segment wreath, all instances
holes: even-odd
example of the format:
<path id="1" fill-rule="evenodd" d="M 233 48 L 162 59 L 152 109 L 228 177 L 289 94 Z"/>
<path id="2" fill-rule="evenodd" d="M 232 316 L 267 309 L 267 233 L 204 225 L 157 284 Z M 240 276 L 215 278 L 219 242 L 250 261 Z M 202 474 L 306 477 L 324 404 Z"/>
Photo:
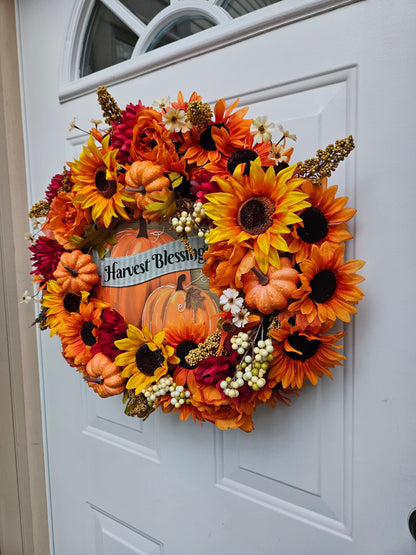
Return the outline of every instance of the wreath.
<path id="1" fill-rule="evenodd" d="M 356 273 L 365 263 L 359 260 L 344 261 L 345 242 L 353 237 L 346 227 L 356 210 L 345 206 L 349 198 L 337 195 L 337 185 L 328 186 L 327 178 L 354 147 L 352 136 L 337 141 L 302 163 L 290 165 L 293 148 L 286 144 L 297 139 L 279 124 L 279 141 L 271 140 L 276 126 L 265 117 L 246 119 L 247 109 L 219 100 L 213 108 L 194 92 L 187 102 L 180 91 L 175 102 L 166 97 L 146 106 L 140 101 L 121 110 L 104 86 L 96 91 L 106 124 L 95 120 L 81 153 L 51 180 L 43 199 L 34 205 L 29 214 L 34 226 L 30 247 L 34 278 L 41 307 L 35 323 L 60 337 L 64 358 L 100 397 L 124 394 L 125 414 L 145 419 L 159 407 L 164 413 L 177 412 L 181 420 L 210 421 L 220 429 L 239 428 L 248 433 L 253 429 L 253 413 L 260 404 L 288 404 L 308 380 L 313 385 L 346 357 L 338 352 L 344 332 L 329 332 L 337 320 L 348 322 L 363 294 L 357 285 L 364 279 Z"/>

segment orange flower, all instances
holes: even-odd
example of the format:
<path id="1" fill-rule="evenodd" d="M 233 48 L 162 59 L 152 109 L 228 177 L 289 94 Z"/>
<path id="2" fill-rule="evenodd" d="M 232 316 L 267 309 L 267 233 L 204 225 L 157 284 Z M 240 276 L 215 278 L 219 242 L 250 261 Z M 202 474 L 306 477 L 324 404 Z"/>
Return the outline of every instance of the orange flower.
<path id="1" fill-rule="evenodd" d="M 294 226 L 292 233 L 293 239 L 289 246 L 289 252 L 294 253 L 296 261 L 299 263 L 309 256 L 313 244 L 319 246 L 326 241 L 337 244 L 352 238 L 352 236 L 347 230 L 347 225 L 345 222 L 351 219 L 357 210 L 350 208 L 344 208 L 349 197 L 344 197 L 334 198 L 338 188 L 337 184 L 327 188 L 327 177 L 321 181 L 321 185 L 314 185 L 307 179 L 301 187 L 301 190 L 308 194 L 308 201 L 312 204 L 300 214 L 302 221 Z"/>
<path id="2" fill-rule="evenodd" d="M 182 316 L 178 321 L 164 328 L 165 334 L 165 341 L 175 349 L 175 355 L 179 358 L 179 362 L 174 372 L 173 377 L 177 385 L 187 386 L 187 379 L 190 374 L 194 374 L 194 368 L 197 366 L 191 366 L 186 362 L 185 358 L 191 350 L 195 349 L 199 344 L 205 341 L 207 334 L 205 326 L 205 322 L 196 323 L 190 322 L 186 322 Z"/>
<path id="3" fill-rule="evenodd" d="M 160 152 L 166 149 L 170 150 L 175 149 L 169 132 L 164 126 L 162 122 L 162 114 L 151 108 L 147 108 L 140 111 L 135 125 L 133 129 L 133 136 L 130 148 L 130 154 L 134 160 L 148 160 L 156 162 Z"/>
<path id="4" fill-rule="evenodd" d="M 209 279 L 209 284 L 210 290 L 219 296 L 225 288 L 229 287 L 233 289 L 238 289 L 242 288 L 241 276 L 249 271 L 255 264 L 254 252 L 240 245 L 228 245 L 223 241 L 209 246 L 209 250 L 205 251 L 203 256 L 205 261 L 202 271 Z"/>
<path id="5" fill-rule="evenodd" d="M 271 166 L 265 172 L 261 166 L 261 159 L 257 158 L 251 165 L 249 175 L 244 175 L 244 166 L 238 165 L 232 177 L 217 180 L 221 191 L 205 195 L 208 202 L 204 204 L 205 215 L 212 219 L 215 225 L 208 235 L 209 244 L 225 241 L 230 245 L 240 244 L 253 250 L 256 262 L 262 273 L 267 273 L 270 264 L 276 268 L 280 267 L 279 251 L 289 251 L 284 236 L 290 234 L 289 225 L 301 221 L 297 213 L 310 205 L 306 200 L 307 195 L 297 189 L 304 180 L 291 178 L 297 166 L 292 166 L 276 174 Z"/>
<path id="6" fill-rule="evenodd" d="M 199 130 L 195 127 L 191 129 L 189 141 L 181 149 L 181 151 L 186 150 L 184 157 L 189 164 L 195 164 L 200 167 L 204 165 L 208 162 L 218 162 L 223 155 L 220 150 L 216 142 L 215 131 L 221 128 L 226 128 L 229 136 L 229 142 L 235 150 L 244 148 L 244 142 L 246 137 L 250 135 L 250 127 L 253 120 L 243 119 L 249 108 L 243 108 L 233 113 L 232 112 L 238 105 L 238 100 L 227 108 L 224 99 L 220 99 L 216 104 L 214 108 L 214 121 L 207 126 L 203 130 Z"/>
<path id="7" fill-rule="evenodd" d="M 365 279 L 354 273 L 366 263 L 360 260 L 352 260 L 342 263 L 345 245 L 334 245 L 326 241 L 320 248 L 313 244 L 310 258 L 300 264 L 301 272 L 300 277 L 302 286 L 293 294 L 293 298 L 298 300 L 289 305 L 289 311 L 299 311 L 306 316 L 310 324 L 317 316 L 322 323 L 329 321 L 333 322 L 338 318 L 345 322 L 349 322 L 351 313 L 355 314 L 357 312 L 354 305 L 365 295 L 356 285 Z"/>
<path id="8" fill-rule="evenodd" d="M 44 230 L 52 230 L 56 241 L 60 244 L 67 250 L 73 250 L 78 247 L 71 242 L 71 236 L 75 235 L 82 236 L 84 233 L 84 228 L 93 222 L 90 209 L 83 209 L 79 204 L 74 202 L 75 193 L 70 193 L 61 193 L 55 196 L 52 202 L 48 215 L 48 221 L 44 227 Z"/>
<path id="9" fill-rule="evenodd" d="M 96 342 L 96 331 L 99 327 L 101 323 L 101 318 L 102 306 L 93 301 L 87 303 L 81 302 L 79 306 L 79 312 L 73 312 L 64 320 L 63 324 L 59 329 L 58 334 L 61 338 L 63 349 L 63 354 L 71 366 L 75 366 L 86 365 L 92 357 L 91 348 Z"/>
<path id="10" fill-rule="evenodd" d="M 325 374 L 332 378 L 332 372 L 328 369 L 340 364 L 346 358 L 333 349 L 343 347 L 333 344 L 347 334 L 340 332 L 333 335 L 321 333 L 313 333 L 308 329 L 303 330 L 296 326 L 291 328 L 288 323 L 284 322 L 281 329 L 272 329 L 270 335 L 276 342 L 274 346 L 274 356 L 269 373 L 269 379 L 275 379 L 282 382 L 283 388 L 301 388 L 306 378 L 315 386 L 320 377 Z M 321 328 L 322 333 L 328 330 L 328 326 Z"/>

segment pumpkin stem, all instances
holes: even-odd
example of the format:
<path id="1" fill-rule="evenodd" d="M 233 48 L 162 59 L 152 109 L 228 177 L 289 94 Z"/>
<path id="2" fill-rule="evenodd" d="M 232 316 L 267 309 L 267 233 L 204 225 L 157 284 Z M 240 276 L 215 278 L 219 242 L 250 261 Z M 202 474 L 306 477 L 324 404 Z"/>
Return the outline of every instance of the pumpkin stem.
<path id="1" fill-rule="evenodd" d="M 88 382 L 100 384 L 101 384 L 105 381 L 101 378 L 91 378 L 84 376 L 84 380 Z"/>
<path id="2" fill-rule="evenodd" d="M 64 267 L 71 275 L 71 276 L 75 278 L 78 277 L 78 271 L 67 266 L 64 266 Z"/>
<path id="3" fill-rule="evenodd" d="M 177 280 L 177 284 L 176 291 L 183 291 L 184 289 L 183 284 L 186 279 L 186 275 L 185 274 L 181 274 L 178 278 Z"/>
<path id="4" fill-rule="evenodd" d="M 263 286 L 268 284 L 269 280 L 268 276 L 262 273 L 258 268 L 254 267 L 252 267 L 251 270 L 256 276 L 258 279 L 261 285 Z"/>
<path id="5" fill-rule="evenodd" d="M 146 222 L 144 218 L 140 218 L 139 223 L 139 230 L 137 235 L 136 238 L 148 238 L 147 227 L 147 226 Z"/>

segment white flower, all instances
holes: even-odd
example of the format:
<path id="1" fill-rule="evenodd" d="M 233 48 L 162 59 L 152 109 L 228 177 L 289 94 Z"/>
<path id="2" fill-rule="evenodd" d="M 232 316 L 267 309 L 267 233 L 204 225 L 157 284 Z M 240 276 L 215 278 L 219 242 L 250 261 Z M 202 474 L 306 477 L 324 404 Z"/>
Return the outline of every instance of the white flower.
<path id="1" fill-rule="evenodd" d="M 232 319 L 233 324 L 237 327 L 243 327 L 248 323 L 249 319 L 250 313 L 247 309 L 241 308 L 238 313 L 236 313 Z"/>
<path id="2" fill-rule="evenodd" d="M 279 163 L 281 162 L 288 163 L 289 159 L 289 157 L 285 155 L 285 147 L 281 144 L 271 144 L 271 151 L 268 157 L 270 159 L 272 159 Z"/>
<path id="3" fill-rule="evenodd" d="M 74 128 L 78 127 L 76 125 L 76 119 L 77 119 L 75 116 L 74 118 L 70 125 L 68 129 L 68 132 L 72 132 Z"/>
<path id="4" fill-rule="evenodd" d="M 30 293 L 26 290 L 22 296 L 20 302 L 20 304 L 25 303 L 29 303 L 32 298 L 29 294 Z"/>
<path id="5" fill-rule="evenodd" d="M 98 125 L 103 123 L 102 120 L 96 119 L 90 119 L 90 122 L 97 127 Z"/>
<path id="6" fill-rule="evenodd" d="M 270 122 L 267 118 L 267 116 L 260 116 L 255 119 L 251 125 L 250 131 L 253 136 L 254 134 L 254 140 L 253 144 L 257 143 L 266 142 L 271 140 L 273 130 L 275 126 L 274 123 Z"/>
<path id="7" fill-rule="evenodd" d="M 297 138 L 295 134 L 289 134 L 289 131 L 284 129 L 282 125 L 279 125 L 278 127 L 284 137 L 291 139 L 295 141 L 297 140 Z"/>
<path id="8" fill-rule="evenodd" d="M 224 311 L 228 312 L 229 310 L 233 314 L 237 313 L 241 310 L 243 303 L 243 298 L 238 296 L 239 292 L 237 290 L 230 288 L 226 288 L 220 298 L 220 305 L 222 305 Z"/>
<path id="9" fill-rule="evenodd" d="M 186 115 L 185 111 L 180 109 L 176 110 L 172 108 L 166 113 L 162 115 L 162 120 L 164 125 L 166 129 L 170 132 L 179 132 L 183 130 L 183 128 L 188 129 L 186 119 Z"/>
<path id="10" fill-rule="evenodd" d="M 29 232 L 25 232 L 24 235 L 24 236 L 26 240 L 31 242 L 33 244 L 35 241 L 35 239 L 33 235 Z"/>
<path id="11" fill-rule="evenodd" d="M 171 100 L 170 96 L 166 96 L 168 97 L 162 97 L 153 101 L 153 106 L 162 110 L 166 109 L 170 104 Z"/>

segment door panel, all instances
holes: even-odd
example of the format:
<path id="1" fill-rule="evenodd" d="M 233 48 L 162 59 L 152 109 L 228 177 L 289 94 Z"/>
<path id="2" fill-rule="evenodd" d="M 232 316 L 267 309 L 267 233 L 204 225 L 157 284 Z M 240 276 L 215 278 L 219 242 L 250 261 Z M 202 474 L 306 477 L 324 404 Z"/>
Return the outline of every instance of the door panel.
<path id="1" fill-rule="evenodd" d="M 135 553 L 175 555 L 223 553 L 246 555 L 338 554 L 343 555 L 410 554 L 415 546 L 406 525 L 407 515 L 416 503 L 415 446 L 409 439 L 416 430 L 412 395 L 416 382 L 406 330 L 411 329 L 409 301 L 413 296 L 408 280 L 392 293 L 391 284 L 397 283 L 391 263 L 405 264 L 407 275 L 414 275 L 414 259 L 410 260 L 410 207 L 416 196 L 402 164 L 413 136 L 407 80 L 411 61 L 404 61 L 411 35 L 405 32 L 416 19 L 414 5 L 409 1 L 400 2 L 392 13 L 387 2 L 365 0 L 249 38 L 115 84 L 109 90 L 122 106 L 141 97 L 145 104 L 182 89 L 186 98 L 195 89 L 208 101 L 240 98 L 240 106 L 250 105 L 249 116 L 264 115 L 298 135 L 293 162 L 313 156 L 317 149 L 353 133 L 358 148 L 330 179 L 359 211 L 351 228 L 356 237 L 347 246 L 347 257 L 367 259 L 365 297 L 354 322 L 346 326 L 345 365 L 334 370 L 334 380 L 323 378 L 316 387 L 306 387 L 290 407 L 260 408 L 254 418 L 256 429 L 250 435 L 237 431 L 221 432 L 209 424 L 181 423 L 175 415 L 152 414 L 146 422 L 124 416 L 121 398 L 99 399 L 61 358 L 59 341 L 39 334 L 39 361 L 43 386 L 45 447 L 48 465 L 52 544 L 56 554 Z M 57 87 L 60 58 L 50 44 L 64 48 L 62 21 L 70 25 L 70 2 L 40 2 L 34 12 L 29 0 L 18 0 L 30 197 L 39 200 L 52 175 L 79 153 L 85 134 L 64 135 L 74 115 L 81 128 L 88 128 L 89 119 L 101 116 L 94 94 L 87 93 L 59 105 Z M 392 196 L 391 174 L 401 191 Z M 36 77 L 41 65 L 49 70 L 42 80 Z M 45 12 L 56 25 L 44 22 Z M 59 17 L 58 4 L 66 17 Z M 390 323 L 401 321 L 402 329 Z M 394 98 L 400 91 L 399 106 Z"/>

